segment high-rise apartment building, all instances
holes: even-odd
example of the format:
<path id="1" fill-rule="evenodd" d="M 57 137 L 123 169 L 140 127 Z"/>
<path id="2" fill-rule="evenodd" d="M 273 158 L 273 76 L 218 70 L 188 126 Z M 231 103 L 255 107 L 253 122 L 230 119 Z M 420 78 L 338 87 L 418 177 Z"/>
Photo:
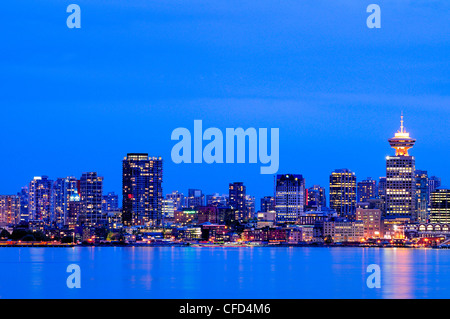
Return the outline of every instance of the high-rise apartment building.
<path id="1" fill-rule="evenodd" d="M 129 153 L 123 161 L 123 173 L 122 177 L 123 193 L 123 214 L 122 219 L 125 226 L 134 225 L 160 226 L 162 222 L 162 200 L 163 196 L 162 191 L 163 167 L 161 158 L 149 157 L 147 153 Z"/>
<path id="2" fill-rule="evenodd" d="M 26 222 L 30 219 L 29 212 L 29 190 L 28 186 L 26 186 L 21 188 L 21 190 L 18 194 L 18 195 L 20 199 L 20 221 L 22 221 Z"/>
<path id="3" fill-rule="evenodd" d="M 356 177 L 355 173 L 348 169 L 336 169 L 330 176 L 330 208 L 338 213 L 339 216 L 351 220 L 355 220 L 356 206 L 356 194 L 357 190 L 356 183 Z"/>
<path id="4" fill-rule="evenodd" d="M 103 177 L 98 176 L 96 172 L 88 172 L 82 174 L 79 183 L 79 190 L 81 205 L 81 211 L 79 217 L 79 224 L 87 226 L 100 226 L 106 224 L 106 214 L 102 213 L 102 205 L 103 183 Z"/>
<path id="5" fill-rule="evenodd" d="M 30 219 L 44 221 L 44 223 L 49 224 L 51 223 L 51 201 L 52 185 L 53 181 L 47 178 L 49 176 L 37 176 L 30 182 L 29 187 L 28 201 Z"/>
<path id="6" fill-rule="evenodd" d="M 51 208 L 52 216 L 52 221 L 56 222 L 57 225 L 67 225 L 67 216 L 69 208 L 69 198 L 72 193 L 77 190 L 78 180 L 74 177 L 67 177 L 65 178 L 59 178 L 54 181 L 52 187 L 52 193 L 51 200 L 52 210 Z"/>
<path id="7" fill-rule="evenodd" d="M 246 189 L 245 185 L 241 182 L 229 183 L 229 204 L 231 208 L 235 210 L 235 220 L 242 221 L 248 219 L 248 213 L 246 197 Z"/>

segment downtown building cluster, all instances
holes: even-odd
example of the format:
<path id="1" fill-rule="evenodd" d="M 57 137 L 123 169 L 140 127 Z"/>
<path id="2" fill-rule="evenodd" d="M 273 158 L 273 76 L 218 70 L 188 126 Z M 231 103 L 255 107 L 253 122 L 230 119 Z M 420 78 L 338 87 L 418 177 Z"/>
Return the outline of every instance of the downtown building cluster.
<path id="1" fill-rule="evenodd" d="M 47 239 L 61 240 L 70 238 L 76 242 L 121 241 L 126 242 L 276 242 L 281 243 L 366 242 L 371 240 L 418 239 L 444 239 L 450 237 L 450 189 L 441 188 L 441 179 L 428 175 L 427 171 L 416 169 L 415 158 L 408 153 L 416 141 L 405 131 L 402 116 L 401 128 L 389 142 L 396 155 L 386 157 L 386 175 L 376 180 L 368 178 L 358 182 L 355 173 L 348 169 L 337 169 L 331 173 L 327 198 L 325 186 L 316 185 L 307 188 L 305 178 L 299 174 L 281 174 L 274 176 L 274 194 L 260 198 L 260 211 L 255 210 L 255 198 L 247 193 L 246 186 L 241 182 L 229 183 L 228 194 L 215 194 L 205 195 L 201 189 L 189 189 L 186 195 L 176 190 L 163 196 L 163 160 L 159 157 L 151 157 L 145 153 L 130 153 L 122 160 L 122 201 L 120 206 L 118 193 L 103 193 L 103 178 L 95 172 L 85 172 L 80 178 L 68 177 L 52 180 L 45 176 L 36 177 L 16 195 L 0 195 L 0 226 L 10 235 L 19 230 L 28 235 L 39 232 Z"/>

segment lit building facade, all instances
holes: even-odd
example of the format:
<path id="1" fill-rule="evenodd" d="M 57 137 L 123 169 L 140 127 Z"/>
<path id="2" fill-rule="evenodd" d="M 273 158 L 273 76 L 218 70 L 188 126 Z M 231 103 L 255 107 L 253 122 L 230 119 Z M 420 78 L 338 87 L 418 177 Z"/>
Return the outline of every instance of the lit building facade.
<path id="1" fill-rule="evenodd" d="M 340 217 L 346 218 L 351 220 L 355 220 L 356 206 L 356 194 L 357 190 L 356 185 L 356 177 L 355 173 L 348 169 L 336 169 L 330 176 L 330 208 L 337 212 Z"/>
<path id="2" fill-rule="evenodd" d="M 435 224 L 450 224 L 450 189 L 435 189 L 431 194 L 431 204 L 430 223 Z"/>
<path id="3" fill-rule="evenodd" d="M 357 208 L 356 213 L 356 220 L 363 222 L 364 228 L 364 238 L 383 238 L 382 227 L 382 214 L 381 210 L 377 209 L 369 209 Z"/>
<path id="4" fill-rule="evenodd" d="M 129 153 L 123 161 L 123 173 L 122 177 L 123 193 L 123 214 L 122 218 L 124 225 L 128 226 L 133 225 L 160 226 L 162 222 L 162 200 L 163 196 L 162 192 L 163 170 L 163 166 L 162 159 L 154 157 L 150 158 L 147 153 Z"/>
<path id="5" fill-rule="evenodd" d="M 11 225 L 15 225 L 19 223 L 21 215 L 20 212 L 20 197 L 17 195 L 0 195 L 0 226 Z"/>
<path id="6" fill-rule="evenodd" d="M 275 187 L 275 201 L 276 221 L 279 223 L 297 223 L 301 215 L 304 211 L 305 205 L 305 180 L 302 175 L 294 174 L 285 174 L 283 175 L 277 175 Z"/>
<path id="7" fill-rule="evenodd" d="M 362 221 L 336 220 L 331 221 L 325 221 L 323 224 L 323 236 L 325 237 L 330 236 L 334 242 L 359 242 L 364 239 L 364 225 Z"/>

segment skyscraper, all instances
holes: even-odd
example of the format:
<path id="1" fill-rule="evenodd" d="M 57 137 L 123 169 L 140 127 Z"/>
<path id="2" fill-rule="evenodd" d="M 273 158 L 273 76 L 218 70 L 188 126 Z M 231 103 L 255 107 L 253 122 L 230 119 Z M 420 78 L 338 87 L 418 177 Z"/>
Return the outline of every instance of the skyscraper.
<path id="1" fill-rule="evenodd" d="M 336 211 L 340 216 L 351 220 L 355 220 L 356 208 L 356 174 L 348 169 L 336 169 L 330 176 L 330 208 Z"/>
<path id="2" fill-rule="evenodd" d="M 70 228 L 74 228 L 78 223 L 79 218 L 81 213 L 81 199 L 77 188 L 70 194 L 68 204 L 68 212 L 66 217 L 65 224 L 69 226 Z"/>
<path id="3" fill-rule="evenodd" d="M 294 174 L 286 174 L 282 175 L 277 175 L 275 187 L 275 203 L 276 219 L 278 223 L 294 223 L 298 221 L 300 216 L 304 211 L 305 197 L 305 180 L 302 175 Z"/>
<path id="4" fill-rule="evenodd" d="M 380 201 L 379 209 L 382 211 L 383 216 L 385 216 L 386 210 L 386 177 L 381 177 L 379 178 L 378 187 L 378 196 L 377 196 Z"/>
<path id="5" fill-rule="evenodd" d="M 29 209 L 30 219 L 43 221 L 47 224 L 50 224 L 51 220 L 51 202 L 52 180 L 48 180 L 48 176 L 37 176 L 30 182 L 29 187 Z"/>
<path id="6" fill-rule="evenodd" d="M 57 225 L 65 225 L 69 208 L 69 197 L 77 188 L 78 180 L 74 177 L 68 177 L 64 178 L 59 178 L 54 181 L 52 187 L 52 196 L 51 200 L 52 208 L 52 220 L 56 222 Z"/>
<path id="7" fill-rule="evenodd" d="M 18 194 L 18 195 L 20 199 L 20 220 L 26 222 L 30 219 L 29 214 L 29 191 L 28 186 L 26 186 L 21 188 L 21 190 Z"/>
<path id="8" fill-rule="evenodd" d="M 229 184 L 229 205 L 236 211 L 235 219 L 239 221 L 244 221 L 242 220 L 248 219 L 248 212 L 246 198 L 246 188 L 242 182 L 235 182 Z"/>
<path id="9" fill-rule="evenodd" d="M 450 189 L 435 189 L 431 194 L 431 204 L 430 223 L 443 223 L 447 224 L 450 223 Z"/>
<path id="10" fill-rule="evenodd" d="M 80 214 L 79 219 L 80 224 L 87 226 L 99 226 L 105 224 L 106 220 L 106 214 L 102 214 L 102 204 L 103 182 L 103 177 L 98 176 L 96 172 L 88 172 L 82 174 L 79 183 L 80 184 L 79 191 L 81 202 L 81 210 Z"/>
<path id="11" fill-rule="evenodd" d="M 416 140 L 410 137 L 410 134 L 405 131 L 403 123 L 403 116 L 402 114 L 400 131 L 397 132 L 393 138 L 389 139 L 390 146 L 396 150 L 396 156 L 387 156 L 386 167 L 386 216 L 390 218 L 408 218 L 412 220 L 417 220 L 416 207 L 416 190 L 415 167 L 415 158 L 407 153 L 414 145 Z"/>
<path id="12" fill-rule="evenodd" d="M 367 179 L 357 183 L 357 202 L 367 202 L 368 199 L 372 199 L 377 197 L 377 185 L 376 181 L 369 177 Z"/>
<path id="13" fill-rule="evenodd" d="M 134 225 L 160 226 L 162 222 L 162 201 L 163 197 L 162 190 L 163 171 L 161 158 L 153 157 L 149 157 L 147 153 L 129 153 L 123 161 L 123 173 L 122 178 L 123 190 L 123 212 L 122 219 L 125 226 Z"/>
<path id="14" fill-rule="evenodd" d="M 428 208 L 429 194 L 428 175 L 427 171 L 419 170 L 415 170 L 416 186 L 416 200 L 417 222 L 427 222 L 428 218 Z"/>
<path id="15" fill-rule="evenodd" d="M 250 219 L 254 218 L 255 214 L 255 197 L 247 194 L 246 196 L 246 200 L 247 216 L 248 217 L 245 218 Z"/>

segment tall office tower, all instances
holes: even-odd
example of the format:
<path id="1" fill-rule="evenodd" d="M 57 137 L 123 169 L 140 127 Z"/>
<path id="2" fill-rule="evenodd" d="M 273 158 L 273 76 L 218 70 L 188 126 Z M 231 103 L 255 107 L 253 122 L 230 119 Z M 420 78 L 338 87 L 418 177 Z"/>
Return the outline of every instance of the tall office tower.
<path id="1" fill-rule="evenodd" d="M 20 199 L 20 211 L 21 217 L 20 215 L 20 220 L 26 222 L 30 219 L 29 216 L 29 208 L 28 203 L 29 199 L 28 198 L 29 194 L 28 187 L 26 186 L 24 187 L 22 187 L 20 193 L 19 191 L 18 195 Z"/>
<path id="2" fill-rule="evenodd" d="M 106 195 L 103 195 L 102 198 L 102 211 L 103 213 L 107 213 L 113 211 L 117 211 L 119 207 L 118 200 L 119 202 L 119 198 L 117 193 L 116 195 L 115 192 L 110 192 Z"/>
<path id="3" fill-rule="evenodd" d="M 68 204 L 68 210 L 65 223 L 71 228 L 73 228 L 80 223 L 77 223 L 81 213 L 81 199 L 79 193 L 77 189 L 76 189 L 74 190 L 73 190 L 69 197 Z"/>
<path id="4" fill-rule="evenodd" d="M 20 221 L 20 197 L 17 195 L 0 195 L 0 225 L 4 226 L 7 225 L 17 225 Z"/>
<path id="5" fill-rule="evenodd" d="M 128 226 L 133 225 L 160 226 L 162 223 L 162 203 L 163 195 L 162 191 L 163 171 L 163 167 L 162 158 L 158 157 L 149 157 L 147 153 L 129 153 L 123 161 L 123 213 L 122 218 L 124 225 Z"/>
<path id="6" fill-rule="evenodd" d="M 186 208 L 187 206 L 187 202 L 185 197 L 184 194 L 177 191 L 173 191 L 171 194 L 167 194 L 165 199 L 169 199 L 173 201 L 175 210 L 182 210 L 182 208 Z"/>
<path id="7" fill-rule="evenodd" d="M 275 205 L 276 219 L 278 223 L 293 223 L 297 222 L 304 211 L 305 195 L 305 180 L 302 175 L 294 174 L 286 174 L 284 175 L 277 175 L 275 187 Z"/>
<path id="8" fill-rule="evenodd" d="M 441 187 L 441 178 L 434 176 L 429 177 L 428 183 L 429 187 L 428 193 L 429 195 L 428 203 L 428 206 L 431 207 L 431 193 L 438 188 Z"/>
<path id="9" fill-rule="evenodd" d="M 431 205 L 430 222 L 433 223 L 446 224 L 450 223 L 450 189 L 435 189 L 431 194 Z"/>
<path id="10" fill-rule="evenodd" d="M 81 211 L 79 217 L 79 224 L 87 226 L 97 226 L 105 224 L 106 220 L 106 214 L 102 214 L 102 205 L 103 183 L 103 177 L 98 176 L 96 172 L 88 172 L 82 174 L 79 183 L 80 184 L 79 191 L 81 203 Z"/>
<path id="11" fill-rule="evenodd" d="M 235 182 L 229 184 L 229 204 L 235 211 L 235 219 L 239 221 L 244 221 L 242 220 L 248 219 L 248 212 L 246 202 L 246 188 L 242 182 Z"/>
<path id="12" fill-rule="evenodd" d="M 206 205 L 209 206 L 224 207 L 228 205 L 228 195 L 221 195 L 217 193 L 210 195 L 206 195 Z"/>
<path id="13" fill-rule="evenodd" d="M 246 195 L 246 199 L 247 215 L 246 219 L 253 219 L 255 215 L 255 198 L 254 196 Z"/>
<path id="14" fill-rule="evenodd" d="M 397 132 L 393 138 L 389 139 L 390 146 L 396 150 L 396 156 L 387 156 L 386 167 L 386 217 L 391 218 L 407 218 L 411 220 L 417 220 L 416 207 L 416 191 L 415 168 L 415 158 L 407 153 L 414 145 L 416 140 L 410 137 L 410 134 L 405 131 L 403 123 L 403 116 L 402 114 L 400 131 Z"/>
<path id="15" fill-rule="evenodd" d="M 201 190 L 197 189 L 189 189 L 188 191 L 188 195 L 187 204 L 188 208 L 192 209 L 196 209 L 199 207 L 200 207 L 204 206 L 205 200 L 205 198 Z"/>
<path id="16" fill-rule="evenodd" d="M 427 171 L 419 170 L 415 170 L 416 192 L 416 201 L 417 221 L 420 222 L 424 222 L 424 223 L 428 221 L 428 204 L 429 194 L 428 175 Z"/>
<path id="17" fill-rule="evenodd" d="M 347 169 L 336 169 L 330 176 L 330 208 L 338 213 L 340 217 L 344 217 L 350 220 L 355 220 L 356 208 L 356 193 L 357 189 L 356 184 L 356 177 L 355 173 Z"/>
<path id="18" fill-rule="evenodd" d="M 77 187 L 78 180 L 74 177 L 67 177 L 65 178 L 59 178 L 54 181 L 52 185 L 52 194 L 51 201 L 52 209 L 51 207 L 52 216 L 52 220 L 56 222 L 58 226 L 65 225 L 69 208 L 68 205 L 70 196 Z"/>
<path id="19" fill-rule="evenodd" d="M 275 200 L 273 196 L 265 196 L 260 200 L 261 206 L 261 212 L 266 212 L 275 211 Z"/>
<path id="20" fill-rule="evenodd" d="M 369 177 L 367 179 L 357 183 L 357 202 L 367 202 L 368 199 L 372 199 L 377 197 L 377 185 L 376 181 Z"/>
<path id="21" fill-rule="evenodd" d="M 38 176 L 31 181 L 29 185 L 29 211 L 30 219 L 43 221 L 47 224 L 51 224 L 51 200 L 52 180 L 49 180 L 47 176 L 38 177 Z"/>
<path id="22" fill-rule="evenodd" d="M 308 188 L 307 193 L 307 205 L 310 209 L 317 210 L 321 210 L 322 207 L 326 207 L 326 199 L 325 188 L 320 186 L 321 185 L 313 185 L 312 187 Z"/>

